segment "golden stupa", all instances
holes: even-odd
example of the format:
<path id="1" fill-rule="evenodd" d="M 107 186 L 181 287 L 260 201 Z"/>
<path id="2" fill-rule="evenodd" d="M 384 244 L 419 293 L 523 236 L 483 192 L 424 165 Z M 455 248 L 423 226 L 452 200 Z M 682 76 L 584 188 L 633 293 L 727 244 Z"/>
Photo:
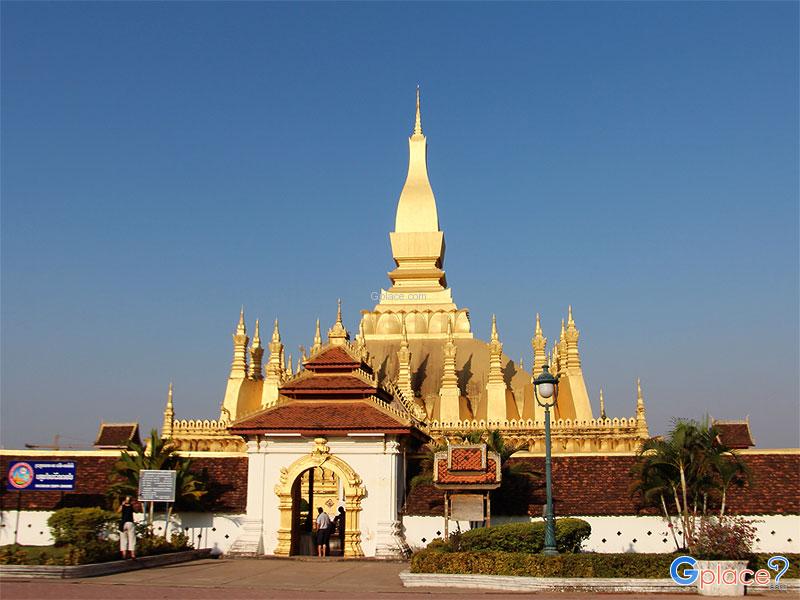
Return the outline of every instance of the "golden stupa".
<path id="1" fill-rule="evenodd" d="M 594 416 L 583 375 L 579 347 L 580 334 L 569 306 L 557 341 L 548 349 L 538 314 L 531 342 L 533 353 L 531 371 L 503 354 L 496 318 L 492 316 L 491 338 L 488 343 L 473 337 L 468 309 L 456 305 L 444 271 L 445 242 L 427 169 L 427 142 L 422 127 L 418 89 L 414 129 L 409 139 L 409 171 L 398 201 L 394 231 L 389 234 L 395 268 L 388 273 L 392 286 L 380 293 L 379 303 L 371 310 L 363 310 L 354 343 L 343 324 L 341 303 L 324 345 L 318 319 L 309 355 L 300 357 L 296 371 L 285 356 L 277 319 L 274 323 L 266 363 L 257 319 L 252 340 L 248 337 L 243 308 L 233 337 L 233 360 L 218 420 L 175 420 L 171 386 L 164 415 L 162 435 L 183 450 L 204 451 L 244 451 L 244 441 L 227 430 L 237 420 L 283 401 L 281 385 L 300 374 L 305 364 L 330 344 L 346 345 L 357 356 L 364 356 L 374 371 L 366 376 L 398 392 L 433 439 L 454 438 L 470 430 L 498 429 L 508 439 L 521 442 L 533 453 L 544 452 L 544 411 L 535 401 L 531 373 L 539 374 L 546 363 L 559 379 L 558 400 L 552 423 L 554 453 L 628 452 L 636 450 L 643 439 L 649 437 L 641 386 L 637 381 L 636 414 L 630 418 L 607 418 L 601 389 L 599 399 L 599 416 Z"/>

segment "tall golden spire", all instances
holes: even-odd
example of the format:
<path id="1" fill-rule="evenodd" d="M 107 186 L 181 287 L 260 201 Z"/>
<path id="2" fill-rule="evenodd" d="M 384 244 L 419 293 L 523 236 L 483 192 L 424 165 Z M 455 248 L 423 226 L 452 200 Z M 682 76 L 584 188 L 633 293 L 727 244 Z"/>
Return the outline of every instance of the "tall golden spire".
<path id="1" fill-rule="evenodd" d="M 169 439 L 172 437 L 174 418 L 173 395 L 173 383 L 170 381 L 168 389 L 168 394 L 166 406 L 164 411 L 162 429 L 162 439 Z"/>
<path id="2" fill-rule="evenodd" d="M 489 346 L 489 369 L 488 378 L 486 386 L 487 396 L 487 406 L 486 419 L 490 422 L 503 422 L 507 419 L 506 402 L 506 387 L 502 369 L 502 344 L 499 339 L 497 328 L 495 315 L 492 316 L 491 339 Z"/>
<path id="3" fill-rule="evenodd" d="M 274 326 L 272 334 L 271 342 L 274 343 L 280 343 L 281 339 L 279 329 L 279 322 L 277 317 L 274 322 Z"/>
<path id="4" fill-rule="evenodd" d="M 246 331 L 244 312 L 244 307 L 242 306 L 236 330 L 232 337 L 234 349 L 233 356 L 229 378 L 234 379 L 244 379 L 247 375 L 247 344 L 249 340 Z"/>
<path id="5" fill-rule="evenodd" d="M 539 313 L 536 313 L 536 320 L 534 337 L 532 338 L 531 343 L 533 351 L 533 358 L 532 373 L 534 378 L 537 378 L 542 369 L 543 365 L 547 363 L 546 346 L 547 342 L 547 338 L 543 336 L 543 332 L 541 326 Z"/>
<path id="6" fill-rule="evenodd" d="M 601 386 L 599 393 L 599 402 L 600 414 L 600 418 L 604 420 L 607 418 L 606 415 L 604 397 L 604 393 L 602 388 Z"/>
<path id="7" fill-rule="evenodd" d="M 401 336 L 401 340 L 400 347 L 397 353 L 398 359 L 398 387 L 407 401 L 412 402 L 414 401 L 411 372 L 411 353 L 410 353 L 405 320 L 405 315 L 402 315 Z"/>
<path id="8" fill-rule="evenodd" d="M 417 93 L 415 124 L 413 133 L 409 139 L 409 165 L 407 177 L 398 204 L 396 219 L 395 232 L 439 232 L 438 215 L 435 199 L 428 177 L 426 152 L 427 144 L 425 136 L 422 132 L 420 104 L 420 93 L 418 88 Z"/>
<path id="9" fill-rule="evenodd" d="M 581 363 L 578 344 L 580 333 L 576 327 L 572 312 L 572 305 L 568 306 L 568 316 L 567 327 L 565 333 L 565 337 L 567 345 L 567 353 L 566 360 L 568 371 L 576 373 L 581 372 Z"/>
<path id="10" fill-rule="evenodd" d="M 320 318 L 316 318 L 315 332 L 312 346 L 311 347 L 310 352 L 312 356 L 316 354 L 322 347 L 322 343 L 320 325 Z"/>
<path id="11" fill-rule="evenodd" d="M 637 401 L 636 414 L 637 430 L 641 438 L 645 439 L 649 437 L 649 433 L 646 418 L 646 414 L 640 378 L 637 378 Z"/>
<path id="12" fill-rule="evenodd" d="M 421 86 L 417 85 L 416 94 L 416 114 L 414 131 L 414 135 L 422 135 L 421 115 L 420 106 L 420 87 Z"/>
<path id="13" fill-rule="evenodd" d="M 284 346 L 281 341 L 278 318 L 275 318 L 271 340 L 268 346 L 270 354 L 265 369 L 264 384 L 262 388 L 262 393 L 261 408 L 273 405 L 278 401 L 278 389 L 285 377 L 284 352 Z"/>
<path id="14" fill-rule="evenodd" d="M 566 331 L 564 318 L 562 320 L 559 341 L 556 345 L 557 371 L 560 374 L 565 374 L 567 371 L 567 352 Z"/>
<path id="15" fill-rule="evenodd" d="M 250 349 L 250 354 L 251 358 L 250 365 L 250 371 L 249 375 L 251 380 L 260 380 L 263 378 L 262 371 L 262 359 L 264 350 L 261 344 L 259 319 L 256 319 L 255 324 L 255 328 Z"/>
<path id="16" fill-rule="evenodd" d="M 458 387 L 458 379 L 456 371 L 456 347 L 453 336 L 452 327 L 452 323 L 448 319 L 446 341 L 443 347 L 443 365 L 440 392 L 439 421 L 453 423 L 460 420 L 460 391 Z"/>

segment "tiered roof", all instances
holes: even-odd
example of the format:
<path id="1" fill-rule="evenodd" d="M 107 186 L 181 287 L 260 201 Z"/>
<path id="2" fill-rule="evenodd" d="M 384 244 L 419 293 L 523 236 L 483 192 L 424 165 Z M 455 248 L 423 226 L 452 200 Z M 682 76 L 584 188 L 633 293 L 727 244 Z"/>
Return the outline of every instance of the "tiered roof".
<path id="1" fill-rule="evenodd" d="M 371 367 L 349 343 L 324 346 L 305 362 L 303 371 L 283 383 L 279 389 L 280 397 L 277 404 L 239 419 L 230 426 L 230 432 L 239 435 L 273 433 L 295 433 L 309 437 L 315 436 L 346 435 L 350 433 L 376 433 L 413 435 L 419 438 L 428 438 L 418 427 L 419 423 L 400 398 L 396 396 L 394 390 L 379 383 Z"/>

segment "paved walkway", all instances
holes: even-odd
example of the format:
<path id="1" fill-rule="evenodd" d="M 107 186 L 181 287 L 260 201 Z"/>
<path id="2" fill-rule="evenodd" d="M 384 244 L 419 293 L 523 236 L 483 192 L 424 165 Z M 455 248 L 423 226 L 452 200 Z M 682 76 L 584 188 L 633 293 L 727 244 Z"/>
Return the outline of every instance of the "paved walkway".
<path id="1" fill-rule="evenodd" d="M 476 590 L 455 590 L 439 588 L 403 588 L 398 573 L 408 568 L 407 562 L 303 560 L 280 559 L 244 560 L 207 559 L 187 563 L 87 579 L 50 581 L 44 580 L 3 580 L 0 584 L 0 596 L 3 600 L 22 599 L 72 600 L 79 599 L 165 599 L 176 600 L 301 599 L 397 600 L 402 593 L 403 599 L 453 600 L 478 596 L 484 600 L 498 600 L 511 596 L 522 597 L 530 594 L 495 593 Z M 591 594 L 565 593 L 561 594 L 536 594 L 537 598 L 556 598 L 560 600 L 586 600 Z M 643 594 L 606 594 L 603 600 L 645 598 Z M 658 594 L 653 596 L 662 599 L 685 598 L 689 595 Z"/>

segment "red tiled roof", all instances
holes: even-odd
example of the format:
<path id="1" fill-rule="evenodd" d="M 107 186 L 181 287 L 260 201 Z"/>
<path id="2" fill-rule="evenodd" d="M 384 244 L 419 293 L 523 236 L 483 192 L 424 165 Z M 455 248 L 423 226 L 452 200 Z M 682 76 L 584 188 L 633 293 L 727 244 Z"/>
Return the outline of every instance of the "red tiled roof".
<path id="1" fill-rule="evenodd" d="M 749 448 L 755 445 L 747 422 L 733 422 L 729 423 L 717 422 L 713 424 L 719 430 L 719 438 L 722 443 L 732 449 L 744 449 Z"/>
<path id="2" fill-rule="evenodd" d="M 568 516 L 659 514 L 655 509 L 640 509 L 640 499 L 631 496 L 629 491 L 633 478 L 631 470 L 638 458 L 634 456 L 618 455 L 555 456 L 552 460 L 553 491 L 557 515 Z M 743 453 L 739 455 L 750 469 L 753 479 L 752 485 L 729 492 L 727 500 L 728 509 L 731 514 L 751 515 L 768 514 L 800 514 L 800 454 L 792 453 Z M 442 492 L 431 486 L 419 485 L 411 491 L 407 500 L 405 513 L 412 515 L 443 515 Z M 529 515 L 541 515 L 546 498 L 543 482 L 520 501 L 527 503 Z M 522 462 L 530 464 L 533 471 L 544 474 L 544 457 L 512 458 L 511 463 Z"/>
<path id="3" fill-rule="evenodd" d="M 312 358 L 304 364 L 305 368 L 309 370 L 325 370 L 333 368 L 342 368 L 355 369 L 361 367 L 361 362 L 353 358 L 345 349 L 336 346 L 332 346 Z"/>
<path id="4" fill-rule="evenodd" d="M 297 401 L 271 408 L 235 423 L 230 427 L 230 431 L 236 434 L 244 434 L 271 431 L 277 432 L 320 433 L 328 431 L 344 432 L 353 431 L 386 432 L 399 433 L 411 431 L 412 426 L 382 411 L 368 402 L 350 401 L 321 402 L 305 401 Z"/>
<path id="5" fill-rule="evenodd" d="M 281 393 L 291 396 L 313 394 L 317 396 L 321 394 L 348 395 L 354 394 L 365 395 L 376 394 L 377 388 L 365 382 L 356 376 L 344 374 L 340 375 L 324 375 L 316 373 L 310 376 L 289 382 L 280 388 Z"/>
<path id="6" fill-rule="evenodd" d="M 483 451 L 482 447 L 456 447 L 451 449 L 450 460 L 450 471 L 480 471 L 484 470 Z"/>
<path id="7" fill-rule="evenodd" d="M 137 423 L 119 424 L 110 424 L 102 423 L 96 440 L 94 444 L 96 447 L 110 449 L 127 447 L 128 442 L 133 441 L 140 444 L 139 428 Z"/>
<path id="8" fill-rule="evenodd" d="M 489 485 L 499 483 L 496 460 L 491 457 L 487 459 L 487 465 L 486 470 L 479 469 L 476 471 L 459 471 L 447 470 L 447 458 L 437 458 L 437 476 L 435 480 L 435 484 L 454 485 Z"/>

